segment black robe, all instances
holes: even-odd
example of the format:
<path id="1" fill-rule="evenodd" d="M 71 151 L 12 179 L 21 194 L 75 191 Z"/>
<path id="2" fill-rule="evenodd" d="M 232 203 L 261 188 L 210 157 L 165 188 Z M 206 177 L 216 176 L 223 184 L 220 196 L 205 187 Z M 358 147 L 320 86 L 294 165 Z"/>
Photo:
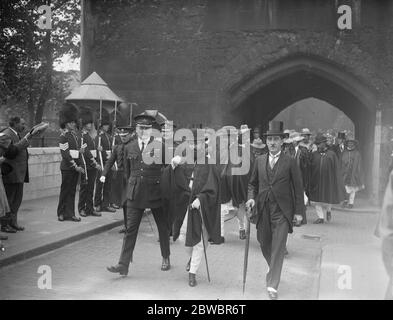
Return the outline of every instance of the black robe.
<path id="1" fill-rule="evenodd" d="M 164 171 L 163 180 L 164 185 L 171 191 L 171 197 L 169 197 L 169 205 L 171 212 L 173 209 L 173 239 L 176 240 L 180 233 L 180 229 L 187 211 L 187 206 L 191 204 L 197 197 L 200 201 L 204 224 L 209 235 L 209 240 L 217 244 L 221 243 L 221 228 L 220 205 L 220 182 L 218 172 L 215 165 L 205 164 L 192 165 L 186 164 L 177 166 L 173 171 L 171 166 L 166 167 Z M 187 222 L 186 246 L 192 247 L 201 241 L 201 232 L 202 228 L 200 211 L 196 210 L 190 210 Z M 192 190 L 190 190 L 189 185 L 192 172 L 194 172 L 194 176 Z M 192 199 L 189 198 L 192 193 Z"/>
<path id="2" fill-rule="evenodd" d="M 326 152 L 322 154 L 318 151 L 313 152 L 311 156 L 310 167 L 311 172 L 309 186 L 309 198 L 311 201 L 320 202 L 331 204 L 339 204 L 344 198 L 342 186 L 343 184 L 340 172 L 338 159 L 335 153 L 329 149 Z"/>
<path id="3" fill-rule="evenodd" d="M 354 187 L 364 187 L 364 179 L 360 152 L 357 150 L 353 150 L 351 151 L 346 149 L 342 154 L 341 159 L 341 168 L 343 175 L 344 185 Z"/>

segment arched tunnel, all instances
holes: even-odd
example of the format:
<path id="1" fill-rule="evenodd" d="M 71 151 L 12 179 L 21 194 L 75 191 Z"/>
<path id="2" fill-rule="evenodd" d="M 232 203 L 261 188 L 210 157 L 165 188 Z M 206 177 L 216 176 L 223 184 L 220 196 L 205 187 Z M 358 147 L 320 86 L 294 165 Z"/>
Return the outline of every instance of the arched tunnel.
<path id="1" fill-rule="evenodd" d="M 373 170 L 373 148 L 376 105 L 373 92 L 365 85 L 339 68 L 318 60 L 301 58 L 283 62 L 255 74 L 233 89 L 231 98 L 234 106 L 232 110 L 234 116 L 251 127 L 259 125 L 266 129 L 269 121 L 290 105 L 298 101 L 312 97 L 325 101 L 343 111 L 354 123 L 356 138 L 359 142 L 359 147 L 363 159 L 366 182 L 366 192 L 369 194 Z"/>

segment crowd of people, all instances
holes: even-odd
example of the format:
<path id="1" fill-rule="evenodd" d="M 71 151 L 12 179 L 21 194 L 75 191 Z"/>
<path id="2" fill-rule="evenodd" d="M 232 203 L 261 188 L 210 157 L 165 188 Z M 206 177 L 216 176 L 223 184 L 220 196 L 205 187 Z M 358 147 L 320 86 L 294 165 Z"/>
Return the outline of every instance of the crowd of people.
<path id="1" fill-rule="evenodd" d="M 118 264 L 106 268 L 111 272 L 127 276 L 132 259 L 139 227 L 145 209 L 150 211 L 157 225 L 162 258 L 161 271 L 170 270 L 170 239 L 183 241 L 187 249 L 186 269 L 189 275 L 188 285 L 197 286 L 196 275 L 209 244 L 219 245 L 225 242 L 225 222 L 231 214 L 238 220 L 239 240 L 246 240 L 247 220 L 255 225 L 262 253 L 270 268 L 266 276 L 267 295 L 272 299 L 276 299 L 284 258 L 287 253 L 286 245 L 288 233 L 293 232 L 293 227 L 307 223 L 306 206 L 314 203 L 318 218 L 313 222 L 318 224 L 331 220 L 332 205 L 340 203 L 349 208 L 353 207 L 356 193 L 364 187 L 362 164 L 357 141 L 340 131 L 336 139 L 320 132 L 314 136 L 307 127 L 298 132 L 294 130 L 284 130 L 284 124 L 279 121 L 270 121 L 268 130 L 262 134 L 260 128 L 249 129 L 247 125 L 221 127 L 214 138 L 206 128 L 203 135 L 197 134 L 201 129 L 192 129 L 192 138 L 185 137 L 182 142 L 188 147 L 178 154 L 175 149 L 181 143 L 174 141 L 174 125 L 166 121 L 159 124 L 153 112 L 147 111 L 134 117 L 133 125 L 112 127 L 109 116 L 101 115 L 98 124 L 89 110 L 81 111 L 73 104 L 67 102 L 59 112 L 61 133 L 59 143 L 62 159 L 60 167 L 62 179 L 56 218 L 61 222 L 69 221 L 78 222 L 89 216 L 99 217 L 103 211 L 114 212 L 121 207 L 124 217 L 124 239 Z M 25 130 L 24 120 L 14 116 L 10 121 L 10 126 L 0 134 L 0 203 L 1 231 L 6 233 L 25 230 L 17 221 L 17 215 L 23 196 L 23 184 L 28 181 L 28 148 L 30 139 L 41 132 L 39 128 L 35 128 L 22 138 L 19 134 Z M 162 161 L 150 163 L 144 162 L 144 155 L 153 152 L 153 147 L 162 151 Z M 241 162 L 231 162 L 231 149 L 240 155 Z M 80 184 L 78 207 L 74 208 L 78 182 Z M 161 136 L 155 138 L 152 134 L 153 127 L 161 130 Z M 188 150 L 193 154 L 191 162 L 183 153 Z M 248 165 L 246 171 L 234 174 L 244 164 Z M 93 126 L 97 128 L 96 137 L 92 137 Z M 218 143 L 225 137 L 227 144 Z M 209 161 L 214 155 L 216 162 Z M 170 162 L 165 161 L 170 153 Z"/>

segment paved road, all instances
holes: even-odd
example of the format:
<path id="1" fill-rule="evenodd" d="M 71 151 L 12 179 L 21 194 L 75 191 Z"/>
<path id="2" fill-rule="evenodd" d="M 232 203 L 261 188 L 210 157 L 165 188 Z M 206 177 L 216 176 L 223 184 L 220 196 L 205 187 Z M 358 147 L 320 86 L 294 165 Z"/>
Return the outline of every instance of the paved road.
<path id="1" fill-rule="evenodd" d="M 264 278 L 267 268 L 256 240 L 255 228 L 252 227 L 246 295 L 242 295 L 242 274 L 244 241 L 238 240 L 237 224 L 235 219 L 226 222 L 226 241 L 224 245 L 208 247 L 208 256 L 212 282 L 208 284 L 204 262 L 197 276 L 198 286 L 193 288 L 188 286 L 188 275 L 184 268 L 187 261 L 183 244 L 178 242 L 171 244 L 171 257 L 172 269 L 166 273 L 160 270 L 161 261 L 156 229 L 152 230 L 146 218 L 141 225 L 134 256 L 134 262 L 131 266 L 128 277 L 122 277 L 106 272 L 106 266 L 117 263 L 122 243 L 122 237 L 118 232 L 118 228 L 97 235 L 34 258 L 0 269 L 0 299 L 200 299 L 267 299 L 264 289 Z M 319 270 L 321 247 L 321 241 L 305 239 L 301 236 L 307 229 L 297 228 L 289 241 L 288 248 L 290 255 L 285 261 L 280 290 L 280 299 L 316 299 L 318 294 Z M 37 271 L 41 265 L 51 266 L 52 274 L 52 289 L 39 289 L 38 282 L 41 275 Z"/>

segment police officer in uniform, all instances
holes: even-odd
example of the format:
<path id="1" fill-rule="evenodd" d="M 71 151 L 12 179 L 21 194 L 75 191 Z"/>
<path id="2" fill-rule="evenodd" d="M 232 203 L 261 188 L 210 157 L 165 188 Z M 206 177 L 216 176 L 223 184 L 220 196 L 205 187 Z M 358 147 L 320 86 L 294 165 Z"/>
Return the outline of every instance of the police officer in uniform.
<path id="1" fill-rule="evenodd" d="M 145 209 L 150 208 L 152 212 L 158 228 L 162 262 L 161 270 L 166 271 L 170 269 L 170 260 L 169 231 L 168 216 L 163 213 L 161 188 L 160 184 L 162 171 L 164 164 L 165 157 L 162 151 L 162 144 L 151 136 L 152 132 L 152 128 L 155 118 L 149 115 L 143 114 L 135 116 L 137 138 L 126 146 L 125 150 L 126 164 L 125 162 L 126 177 L 128 178 L 127 193 L 126 234 L 125 232 L 119 263 L 115 266 L 107 267 L 108 271 L 124 275 L 128 274 L 129 265 L 132 260 L 133 253 L 140 223 Z M 156 149 L 160 149 L 162 157 L 158 163 L 147 164 L 143 157 L 151 155 L 152 145 Z"/>
<path id="2" fill-rule="evenodd" d="M 81 220 L 80 218 L 75 216 L 75 197 L 79 174 L 84 174 L 80 150 L 80 143 L 76 132 L 78 119 L 78 111 L 76 106 L 71 103 L 66 103 L 60 111 L 59 120 L 62 131 L 59 141 L 59 145 L 62 158 L 60 169 L 61 169 L 62 180 L 58 206 L 57 210 L 58 220 L 63 221 L 67 220 L 77 222 Z"/>
<path id="3" fill-rule="evenodd" d="M 97 152 L 96 147 L 94 141 L 89 133 L 91 131 L 93 123 L 93 116 L 91 112 L 85 109 L 81 114 L 82 131 L 80 137 L 81 141 L 81 145 L 87 145 L 82 156 L 86 171 L 84 175 L 82 175 L 80 188 L 78 208 L 80 216 L 85 217 L 90 215 L 93 216 L 101 216 L 101 214 L 94 211 L 93 203 L 94 189 L 97 172 L 101 170 L 100 165 L 96 162 Z"/>
<path id="4" fill-rule="evenodd" d="M 112 150 L 112 140 L 110 134 L 109 136 L 110 122 L 109 115 L 103 113 L 101 122 L 99 125 L 100 132 L 95 139 L 95 144 L 97 147 L 97 161 L 103 168 L 106 164 L 111 156 Z M 110 195 L 112 179 L 110 174 L 103 184 L 98 178 L 96 184 L 94 203 L 97 212 L 101 211 L 112 212 L 112 213 L 117 211 L 115 209 L 110 207 Z"/>

